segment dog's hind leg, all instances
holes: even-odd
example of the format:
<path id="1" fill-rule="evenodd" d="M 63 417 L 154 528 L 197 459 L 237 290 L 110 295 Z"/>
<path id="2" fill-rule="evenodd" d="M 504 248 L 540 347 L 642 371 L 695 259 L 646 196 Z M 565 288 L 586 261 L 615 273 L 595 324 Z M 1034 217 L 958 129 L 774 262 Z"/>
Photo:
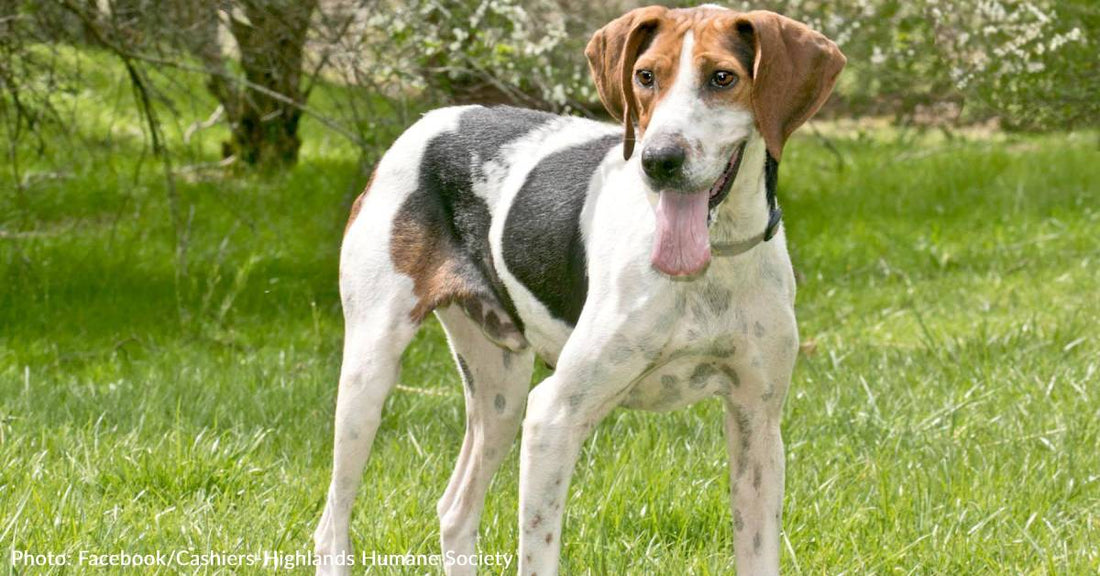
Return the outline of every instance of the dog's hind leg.
<path id="1" fill-rule="evenodd" d="M 381 418 L 383 405 L 398 377 L 402 352 L 411 340 L 418 326 L 411 313 L 418 301 L 413 290 L 413 282 L 394 268 L 388 249 L 392 204 L 384 195 L 390 190 L 372 190 L 360 216 L 348 230 L 341 254 L 340 288 L 345 320 L 345 337 L 335 416 L 332 477 L 323 514 L 314 534 L 315 549 L 320 558 L 317 574 L 345 574 L 349 572 L 350 553 L 349 524 L 353 505 Z"/>
<path id="2" fill-rule="evenodd" d="M 401 353 L 415 332 L 415 327 L 404 318 L 382 317 L 370 325 L 356 321 L 348 323 L 336 406 L 332 477 L 323 515 L 314 535 L 316 550 L 323 562 L 331 565 L 318 567 L 318 574 L 345 574 L 348 567 L 338 565 L 346 561 L 351 553 L 349 526 L 352 508 L 381 418 L 383 405 L 398 377 Z"/>
<path id="3" fill-rule="evenodd" d="M 514 442 L 522 421 L 533 367 L 533 353 L 529 347 L 516 352 L 499 346 L 486 336 L 481 325 L 467 317 L 457 305 L 435 312 L 443 324 L 464 384 L 466 407 L 466 431 L 457 463 L 445 492 L 438 504 L 443 552 L 453 556 L 474 554 L 480 517 L 489 483 Z M 456 563 L 446 566 L 446 573 L 451 576 L 473 574 L 476 570 L 470 563 Z"/>

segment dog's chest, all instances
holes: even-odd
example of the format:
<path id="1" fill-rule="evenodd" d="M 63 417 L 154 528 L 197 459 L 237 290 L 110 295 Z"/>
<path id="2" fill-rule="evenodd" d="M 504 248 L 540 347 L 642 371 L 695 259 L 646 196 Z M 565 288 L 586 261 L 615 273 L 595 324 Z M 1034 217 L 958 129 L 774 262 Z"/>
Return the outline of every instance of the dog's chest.
<path id="1" fill-rule="evenodd" d="M 713 396 L 729 397 L 748 388 L 758 388 L 761 380 L 758 376 L 762 367 L 762 347 L 767 331 L 738 291 L 715 281 L 703 281 L 700 286 L 691 286 L 677 290 L 665 312 L 655 316 L 653 325 L 646 333 L 654 335 L 649 342 L 642 342 L 641 351 L 647 361 L 644 371 L 629 388 L 623 403 L 625 407 L 656 411 L 674 410 Z"/>

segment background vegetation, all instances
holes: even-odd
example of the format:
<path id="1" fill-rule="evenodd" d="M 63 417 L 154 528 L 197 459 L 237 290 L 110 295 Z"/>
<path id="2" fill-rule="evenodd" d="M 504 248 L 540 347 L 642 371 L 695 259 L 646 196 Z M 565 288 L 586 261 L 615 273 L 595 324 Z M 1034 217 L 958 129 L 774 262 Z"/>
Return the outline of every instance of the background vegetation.
<path id="1" fill-rule="evenodd" d="M 423 109 L 450 101 L 506 101 L 573 113 L 598 115 L 579 51 L 591 30 L 631 5 L 559 2 L 320 2 L 302 18 L 250 18 L 249 9 L 281 15 L 294 8 L 278 2 L 57 2 L 0 4 L 0 113 L 6 146 L 0 169 L 0 549 L 5 551 L 308 550 L 327 486 L 342 323 L 336 286 L 337 253 L 348 205 L 364 184 L 370 164 Z M 841 42 L 852 63 L 833 102 L 787 149 L 780 192 L 800 285 L 798 309 L 804 347 L 784 415 L 788 462 L 783 569 L 790 573 L 1094 573 L 1100 570 L 1100 298 L 1100 167 L 1097 136 L 1096 9 L 1090 2 L 790 2 L 773 6 L 812 22 Z M 567 513 L 565 573 L 722 574 L 733 570 L 721 406 L 705 403 L 670 415 L 614 412 L 584 451 Z M 437 552 L 435 506 L 458 451 L 463 424 L 461 390 L 438 325 L 430 321 L 406 355 L 402 387 L 391 396 L 352 526 L 359 550 Z M 516 543 L 516 452 L 493 484 L 482 530 L 483 552 L 512 552 Z M 276 41 L 305 21 L 296 83 L 281 74 L 283 59 L 246 61 L 232 27 L 264 27 Z M 265 152 L 247 158 L 249 113 L 261 120 L 256 148 L 298 140 L 293 155 Z"/>

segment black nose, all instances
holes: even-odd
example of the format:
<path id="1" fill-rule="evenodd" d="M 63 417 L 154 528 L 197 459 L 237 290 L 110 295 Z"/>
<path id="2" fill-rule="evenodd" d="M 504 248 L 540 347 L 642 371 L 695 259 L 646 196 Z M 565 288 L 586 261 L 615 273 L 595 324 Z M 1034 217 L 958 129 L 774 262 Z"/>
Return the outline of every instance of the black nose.
<path id="1" fill-rule="evenodd" d="M 676 144 L 659 144 L 646 147 L 642 154 L 641 160 L 643 169 L 647 176 L 656 183 L 664 183 L 675 179 L 679 176 L 685 161 L 686 154 L 683 146 Z"/>

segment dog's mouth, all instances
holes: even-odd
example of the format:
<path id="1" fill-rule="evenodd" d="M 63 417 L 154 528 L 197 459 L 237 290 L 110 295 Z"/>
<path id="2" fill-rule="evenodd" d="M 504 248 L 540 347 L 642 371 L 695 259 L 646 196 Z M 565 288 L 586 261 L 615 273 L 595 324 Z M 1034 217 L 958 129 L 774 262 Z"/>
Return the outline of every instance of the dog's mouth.
<path id="1" fill-rule="evenodd" d="M 722 173 L 705 194 L 701 192 L 689 193 L 667 190 L 660 192 L 656 213 L 656 227 L 651 262 L 657 270 L 671 276 L 689 276 L 697 274 L 705 269 L 710 259 L 709 227 L 714 218 L 715 210 L 727 197 L 738 173 L 746 143 L 742 142 L 735 150 Z"/>
<path id="2" fill-rule="evenodd" d="M 728 195 L 739 171 L 743 155 L 744 150 L 747 144 L 747 140 L 736 147 L 727 164 L 723 172 L 713 184 L 709 191 L 709 197 L 708 208 L 711 212 L 720 205 Z M 713 222 L 710 214 L 708 214 L 708 226 Z"/>

